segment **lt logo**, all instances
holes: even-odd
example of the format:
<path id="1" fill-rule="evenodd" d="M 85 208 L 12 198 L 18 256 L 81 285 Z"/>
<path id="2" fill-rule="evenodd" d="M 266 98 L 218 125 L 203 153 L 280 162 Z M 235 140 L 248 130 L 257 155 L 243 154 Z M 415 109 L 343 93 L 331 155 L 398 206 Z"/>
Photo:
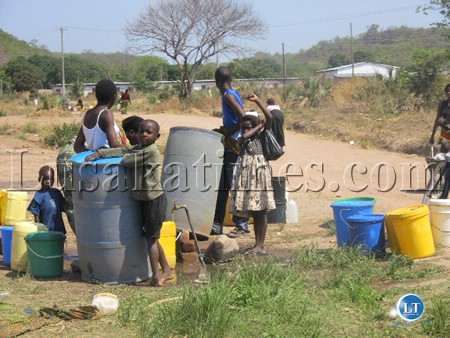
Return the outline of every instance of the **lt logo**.
<path id="1" fill-rule="evenodd" d="M 403 320 L 408 321 L 415 321 L 421 318 L 424 312 L 425 308 L 424 303 L 420 297 L 414 294 L 407 294 L 400 298 L 397 304 L 397 313 Z"/>

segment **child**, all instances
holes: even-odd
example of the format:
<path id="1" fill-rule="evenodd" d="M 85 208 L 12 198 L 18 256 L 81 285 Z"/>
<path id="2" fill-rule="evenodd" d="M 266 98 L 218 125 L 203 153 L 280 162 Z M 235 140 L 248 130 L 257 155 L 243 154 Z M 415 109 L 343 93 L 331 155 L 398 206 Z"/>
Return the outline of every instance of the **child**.
<path id="1" fill-rule="evenodd" d="M 265 121 L 263 125 L 260 121 L 257 112 L 247 112 L 240 122 L 242 137 L 238 140 L 241 143 L 240 154 L 236 163 L 231 190 L 230 213 L 241 216 L 249 217 L 253 215 L 255 238 L 256 242 L 252 251 L 256 256 L 268 255 L 264 250 L 264 245 L 267 228 L 267 211 L 276 208 L 271 181 L 271 169 L 269 164 L 263 154 L 260 137 L 263 128 L 269 129 L 272 121 L 272 116 L 263 103 L 255 94 L 251 94 L 248 99 L 256 103 L 264 111 Z"/>
<path id="2" fill-rule="evenodd" d="M 59 231 L 66 234 L 66 231 L 62 217 L 62 212 L 66 210 L 66 202 L 61 192 L 57 189 L 53 187 L 55 174 L 53 168 L 49 166 L 40 167 L 38 180 L 41 184 L 41 189 L 35 193 L 33 199 L 27 209 L 35 216 L 35 221 L 46 225 L 49 231 Z"/>
<path id="3" fill-rule="evenodd" d="M 160 232 L 162 224 L 165 220 L 167 203 L 165 195 L 160 182 L 161 172 L 161 167 L 159 163 L 160 154 L 155 142 L 160 136 L 160 128 L 158 123 L 153 120 L 145 120 L 140 123 L 138 132 L 139 140 L 139 144 L 129 148 L 100 149 L 95 153 L 86 157 L 86 161 L 91 161 L 99 158 L 123 156 L 122 165 L 129 168 L 133 168 L 134 178 L 134 183 L 140 185 L 132 189 L 131 196 L 136 200 L 141 201 L 145 236 L 148 243 L 148 250 L 152 272 L 151 286 L 161 287 L 165 281 L 174 278 L 162 247 L 159 242 Z M 162 277 L 158 273 L 158 262 L 162 268 Z"/>
<path id="4" fill-rule="evenodd" d="M 122 122 L 122 128 L 124 131 L 128 140 L 131 145 L 137 145 L 139 142 L 138 132 L 140 123 L 144 120 L 142 117 L 136 116 L 132 116 L 125 118 Z"/>

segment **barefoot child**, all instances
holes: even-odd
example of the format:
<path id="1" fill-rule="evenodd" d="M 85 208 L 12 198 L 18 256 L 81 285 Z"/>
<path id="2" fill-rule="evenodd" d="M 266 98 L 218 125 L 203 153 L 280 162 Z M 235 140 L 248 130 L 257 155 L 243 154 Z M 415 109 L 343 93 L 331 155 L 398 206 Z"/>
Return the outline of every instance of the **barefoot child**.
<path id="1" fill-rule="evenodd" d="M 86 157 L 86 161 L 91 161 L 99 158 L 123 156 L 122 163 L 125 167 L 132 168 L 134 175 L 134 181 L 137 186 L 133 187 L 131 194 L 133 198 L 141 202 L 145 236 L 148 244 L 148 250 L 152 272 L 151 286 L 161 287 L 166 280 L 170 280 L 174 277 L 171 270 L 162 247 L 159 242 L 160 232 L 162 224 L 165 220 L 167 201 L 160 182 L 161 172 L 161 166 L 159 162 L 160 154 L 155 142 L 160 136 L 160 128 L 158 123 L 153 120 L 144 120 L 140 123 L 138 132 L 139 144 L 128 148 L 122 148 L 100 149 L 93 154 Z M 158 262 L 162 269 L 161 277 L 158 272 Z"/>
<path id="2" fill-rule="evenodd" d="M 41 184 L 41 189 L 37 191 L 28 207 L 28 209 L 34 216 L 36 222 L 46 225 L 49 231 L 58 231 L 66 234 L 65 226 L 62 217 L 62 212 L 66 210 L 66 202 L 60 190 L 53 188 L 55 177 L 55 173 L 53 168 L 47 165 L 40 168 L 39 173 L 38 180 Z"/>
<path id="3" fill-rule="evenodd" d="M 230 210 L 231 214 L 247 217 L 253 216 L 255 237 L 256 242 L 252 251 L 256 255 L 268 255 L 264 250 L 264 245 L 267 228 L 267 211 L 276 208 L 271 181 L 271 169 L 269 164 L 263 154 L 260 138 L 263 128 L 269 129 L 272 121 L 272 116 L 263 103 L 255 94 L 251 94 L 248 99 L 256 103 L 264 113 L 265 119 L 264 125 L 261 123 L 257 112 L 248 112 L 241 119 L 240 124 L 242 137 L 238 140 L 241 144 L 240 153 L 234 171 L 231 191 Z"/>

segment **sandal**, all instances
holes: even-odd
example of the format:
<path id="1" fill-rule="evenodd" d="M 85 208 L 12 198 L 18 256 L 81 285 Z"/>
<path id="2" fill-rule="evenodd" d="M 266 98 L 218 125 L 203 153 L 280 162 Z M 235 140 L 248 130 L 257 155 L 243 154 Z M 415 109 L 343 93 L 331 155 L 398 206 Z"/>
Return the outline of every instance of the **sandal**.
<path id="1" fill-rule="evenodd" d="M 247 234 L 248 233 L 243 230 L 238 229 L 234 229 L 232 230 L 226 235 L 230 238 L 237 238 Z"/>

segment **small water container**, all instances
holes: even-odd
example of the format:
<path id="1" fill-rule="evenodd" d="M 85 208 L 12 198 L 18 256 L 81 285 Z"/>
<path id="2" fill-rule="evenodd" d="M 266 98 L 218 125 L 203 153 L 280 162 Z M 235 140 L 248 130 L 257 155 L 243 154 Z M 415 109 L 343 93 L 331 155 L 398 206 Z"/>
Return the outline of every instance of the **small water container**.
<path id="1" fill-rule="evenodd" d="M 95 295 L 92 302 L 92 305 L 98 308 L 102 316 L 107 315 L 111 315 L 117 312 L 119 305 L 119 300 L 117 296 L 113 294 L 109 293 L 101 293 Z"/>
<path id="2" fill-rule="evenodd" d="M 175 222 L 171 221 L 167 221 L 163 223 L 160 233 L 160 237 L 159 242 L 163 249 L 168 262 L 171 268 L 175 268 L 176 264 L 176 239 L 177 231 Z"/>
<path id="3" fill-rule="evenodd" d="M 31 232 L 36 232 L 47 231 L 47 227 L 43 224 L 40 223 L 25 221 L 15 223 L 13 230 L 12 240 L 11 257 L 11 270 L 17 271 L 26 272 L 28 268 L 29 262 L 27 249 L 27 245 L 25 239 L 26 235 Z"/>
<path id="4" fill-rule="evenodd" d="M 26 220 L 26 211 L 28 204 L 28 194 L 26 191 L 6 190 L 0 190 L 0 223 L 4 225 L 13 225 L 17 222 Z"/>
<path id="5" fill-rule="evenodd" d="M 286 212 L 286 223 L 289 224 L 294 224 L 298 223 L 299 220 L 298 215 L 298 210 L 296 202 L 292 199 L 289 199 L 287 203 Z"/>

